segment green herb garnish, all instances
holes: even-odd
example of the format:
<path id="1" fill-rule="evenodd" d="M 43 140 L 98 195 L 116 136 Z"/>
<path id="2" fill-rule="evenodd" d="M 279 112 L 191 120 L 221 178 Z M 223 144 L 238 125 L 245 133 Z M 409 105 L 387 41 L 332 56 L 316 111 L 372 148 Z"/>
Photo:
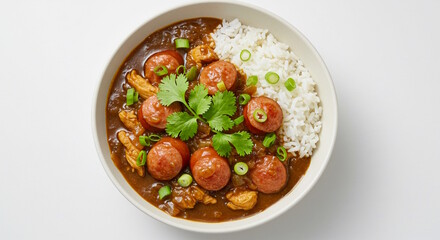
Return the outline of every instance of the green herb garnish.
<path id="1" fill-rule="evenodd" d="M 208 90 L 202 85 L 197 85 L 191 90 L 187 101 L 185 98 L 185 93 L 188 89 L 189 84 L 187 78 L 182 74 L 178 75 L 172 74 L 162 79 L 157 96 L 163 106 L 168 106 L 175 102 L 180 102 L 187 108 L 189 112 L 177 112 L 170 115 L 167 120 L 166 132 L 174 138 L 180 137 L 184 141 L 193 137 L 197 132 L 198 125 L 197 120 L 208 124 L 214 133 L 213 140 L 213 146 L 220 156 L 229 156 L 233 145 L 240 156 L 251 153 L 253 144 L 249 133 L 242 131 L 230 134 L 221 132 L 231 129 L 235 124 L 231 118 L 235 113 L 237 109 L 236 104 L 236 97 L 233 92 L 227 91 L 222 92 L 218 91 L 214 96 L 208 96 Z"/>

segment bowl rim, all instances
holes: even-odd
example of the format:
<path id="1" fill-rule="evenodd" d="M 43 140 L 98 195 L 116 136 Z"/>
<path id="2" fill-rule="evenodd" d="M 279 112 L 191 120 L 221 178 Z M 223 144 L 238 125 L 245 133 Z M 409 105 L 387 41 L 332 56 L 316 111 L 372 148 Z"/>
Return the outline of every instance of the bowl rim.
<path id="1" fill-rule="evenodd" d="M 148 17 L 137 27 L 128 34 L 118 45 L 110 56 L 102 71 L 100 78 L 96 83 L 92 100 L 91 113 L 92 132 L 95 148 L 98 154 L 102 166 L 113 184 L 122 195 L 139 210 L 158 221 L 184 230 L 203 233 L 225 233 L 241 231 L 255 227 L 272 220 L 286 212 L 304 198 L 315 185 L 323 173 L 329 161 L 333 151 L 337 135 L 338 121 L 338 104 L 333 80 L 327 67 L 321 56 L 316 49 L 311 43 L 298 29 L 275 13 L 269 10 L 250 3 L 232 0 L 216 0 L 212 1 L 206 0 L 192 0 L 187 2 L 177 4 L 161 11 Z M 295 32 L 304 44 L 311 49 L 311 52 L 322 67 L 325 75 L 330 81 L 330 85 L 331 99 L 335 102 L 334 111 L 334 126 L 327 126 L 334 130 L 329 133 L 332 134 L 330 145 L 323 162 L 318 169 L 317 172 L 306 189 L 298 194 L 296 199 L 281 207 L 269 217 L 244 224 L 236 224 L 235 227 L 230 227 L 223 229 L 217 229 L 199 228 L 186 224 L 182 224 L 170 221 L 168 218 L 164 218 L 146 210 L 135 200 L 130 195 L 121 185 L 111 171 L 104 157 L 103 152 L 99 145 L 99 141 L 98 132 L 96 124 L 96 111 L 99 99 L 98 94 L 106 72 L 109 65 L 116 54 L 128 40 L 146 24 L 151 21 L 170 11 L 193 5 L 204 4 L 204 3 L 215 4 L 227 4 L 236 5 L 264 13 L 275 19 L 279 22 L 287 26 L 291 31 Z M 218 222 L 201 222 L 184 219 L 186 223 L 196 222 L 206 224 L 220 224 L 232 221 Z M 244 219 L 249 219 L 259 214 L 258 212 Z"/>

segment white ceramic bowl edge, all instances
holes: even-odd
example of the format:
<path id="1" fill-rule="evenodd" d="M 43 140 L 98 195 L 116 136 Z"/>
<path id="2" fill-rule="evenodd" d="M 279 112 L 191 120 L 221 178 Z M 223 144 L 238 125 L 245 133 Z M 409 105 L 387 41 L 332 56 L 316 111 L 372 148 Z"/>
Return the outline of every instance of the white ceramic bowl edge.
<path id="1" fill-rule="evenodd" d="M 102 164 L 108 176 L 119 191 L 132 203 L 139 209 L 158 220 L 170 225 L 186 230 L 210 233 L 221 233 L 237 231 L 251 228 L 266 222 L 282 214 L 304 197 L 317 181 L 324 170 L 331 155 L 337 133 L 337 100 L 332 80 L 326 66 L 316 50 L 306 38 L 295 28 L 290 24 L 273 13 L 259 7 L 235 1 L 218 1 L 202 2 L 196 1 L 173 8 L 152 18 L 136 30 L 124 41 L 113 55 L 104 71 L 101 79 L 97 84 L 94 101 L 92 107 L 92 128 L 95 145 Z M 239 220 L 217 223 L 208 223 L 191 221 L 173 217 L 151 205 L 142 198 L 133 190 L 112 162 L 107 141 L 105 112 L 108 90 L 115 73 L 128 54 L 152 32 L 178 21 L 197 17 L 216 17 L 231 20 L 238 17 L 243 24 L 267 29 L 281 41 L 289 45 L 309 70 L 317 84 L 317 89 L 323 107 L 322 126 L 319 145 L 315 151 L 309 168 L 306 174 L 294 188 L 291 192 L 263 212 Z"/>

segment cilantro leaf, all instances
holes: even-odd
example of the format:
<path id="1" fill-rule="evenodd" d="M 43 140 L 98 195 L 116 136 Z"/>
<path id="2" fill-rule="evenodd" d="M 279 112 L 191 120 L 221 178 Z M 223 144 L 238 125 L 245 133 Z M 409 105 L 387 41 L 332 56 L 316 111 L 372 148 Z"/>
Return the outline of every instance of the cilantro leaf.
<path id="1" fill-rule="evenodd" d="M 237 152 L 241 156 L 243 156 L 251 153 L 253 145 L 249 132 L 241 131 L 234 133 L 230 134 L 218 133 L 213 136 L 212 141 L 215 150 L 217 151 L 219 155 L 224 157 L 228 157 L 232 149 L 231 144 L 234 146 Z"/>
<path id="2" fill-rule="evenodd" d="M 220 156 L 227 157 L 228 157 L 232 149 L 232 148 L 228 140 L 228 136 L 226 134 L 220 133 L 216 133 L 212 138 L 212 144 L 214 148 Z"/>
<path id="3" fill-rule="evenodd" d="M 186 112 L 176 112 L 172 114 L 167 118 L 166 132 L 171 136 L 175 138 L 177 138 L 180 133 L 180 138 L 185 141 L 194 136 L 197 132 L 198 126 L 196 117 L 191 115 Z"/>
<path id="4" fill-rule="evenodd" d="M 233 122 L 231 119 L 231 118 L 225 115 L 220 115 L 208 121 L 209 126 L 215 130 L 219 131 L 228 130 L 235 126 L 234 120 Z"/>
<path id="5" fill-rule="evenodd" d="M 204 85 L 199 84 L 194 87 L 191 91 L 189 95 L 189 101 L 188 99 L 189 106 L 193 109 L 196 114 L 200 115 L 205 113 L 209 108 L 211 104 L 211 97 L 208 96 L 208 89 L 204 87 Z"/>
<path id="6" fill-rule="evenodd" d="M 160 101 L 162 105 L 167 106 L 171 105 L 174 102 L 180 102 L 186 104 L 185 95 L 186 90 L 187 90 L 189 85 L 187 80 L 185 76 L 181 74 L 176 78 L 176 74 L 171 74 L 171 75 L 164 77 L 159 85 L 159 91 L 157 94 L 157 96 Z"/>
<path id="7" fill-rule="evenodd" d="M 233 92 L 229 91 L 225 91 L 223 92 L 217 91 L 215 95 L 212 98 L 213 105 L 212 106 L 206 114 L 204 114 L 204 117 L 208 119 L 215 117 L 219 115 L 225 115 L 232 116 L 236 111 L 236 98 Z"/>
<path id="8" fill-rule="evenodd" d="M 212 97 L 208 96 L 208 90 L 202 85 L 197 85 L 189 93 L 188 104 L 185 98 L 185 94 L 189 86 L 187 78 L 182 74 L 178 75 L 173 74 L 164 77 L 159 85 L 159 90 L 157 96 L 163 106 L 168 106 L 175 102 L 180 102 L 187 107 L 191 114 L 187 112 L 176 112 L 167 117 L 166 133 L 175 138 L 179 137 L 184 141 L 195 136 L 198 129 L 197 120 L 206 121 L 216 134 L 212 138 L 214 148 L 220 156 L 229 156 L 232 150 L 232 145 L 236 150 L 241 157 L 252 152 L 253 143 L 249 133 L 244 131 L 228 134 L 220 132 L 231 129 L 234 125 L 241 123 L 244 120 L 242 116 L 233 121 L 231 118 L 235 113 L 237 109 L 236 104 L 236 98 L 233 92 L 228 91 L 222 92 L 218 92 Z M 204 119 L 200 119 L 199 115 L 202 115 Z"/>
<path id="9" fill-rule="evenodd" d="M 236 105 L 236 98 L 233 92 L 227 91 L 222 92 L 218 91 L 212 98 L 212 104 L 209 109 L 203 116 L 207 121 L 210 127 L 217 131 L 222 131 L 231 129 L 234 125 L 234 122 L 228 117 L 235 114 L 237 108 Z"/>

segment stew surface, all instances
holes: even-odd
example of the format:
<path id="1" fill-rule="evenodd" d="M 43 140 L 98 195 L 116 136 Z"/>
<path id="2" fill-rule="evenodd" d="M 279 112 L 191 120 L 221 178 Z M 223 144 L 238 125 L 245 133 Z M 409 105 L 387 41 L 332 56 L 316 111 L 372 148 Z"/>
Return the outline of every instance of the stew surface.
<path id="1" fill-rule="evenodd" d="M 234 210 L 227 205 L 230 201 L 226 196 L 228 192 L 247 190 L 255 191 L 257 188 L 248 175 L 240 176 L 234 173 L 233 168 L 236 162 L 246 162 L 250 172 L 259 160 L 266 155 L 276 156 L 277 149 L 281 144 L 278 139 L 283 139 L 278 135 L 275 144 L 267 148 L 262 145 L 265 135 L 250 133 L 254 145 L 251 154 L 244 156 L 240 156 L 234 151 L 226 158 L 230 168 L 230 178 L 226 186 L 217 191 L 207 191 L 202 189 L 205 193 L 216 200 L 216 204 L 203 204 L 200 199 L 192 208 L 185 208 L 186 189 L 177 183 L 177 178 L 183 173 L 193 174 L 189 166 L 185 166 L 176 177 L 170 180 L 157 180 L 145 169 L 143 176 L 131 166 L 127 160 L 126 154 L 127 150 L 118 138 L 118 133 L 124 130 L 135 146 L 149 153 L 151 147 L 139 146 L 138 133 L 126 126 L 121 119 L 121 111 L 132 112 L 138 115 L 143 103 L 146 99 L 140 96 L 137 103 L 127 106 L 126 101 L 127 90 L 133 87 L 127 81 L 127 76 L 134 70 L 141 76 L 146 76 L 145 67 L 146 62 L 152 55 L 167 50 L 177 51 L 183 59 L 188 70 L 190 65 L 195 63 L 189 63 L 188 52 L 195 47 L 203 45 L 212 46 L 212 42 L 209 36 L 220 23 L 221 19 L 207 18 L 196 18 L 182 21 L 169 26 L 155 32 L 149 36 L 129 54 L 114 77 L 108 96 L 106 112 L 106 118 L 108 142 L 113 162 L 134 190 L 148 202 L 174 216 L 196 221 L 215 222 L 227 221 L 242 218 L 260 212 L 272 205 L 290 191 L 306 172 L 310 163 L 310 157 L 299 158 L 288 154 L 287 159 L 281 162 L 287 170 L 287 181 L 279 192 L 272 193 L 264 193 L 258 190 L 258 199 L 254 207 L 249 210 Z M 198 131 L 196 135 L 185 142 L 191 154 L 202 148 L 212 146 L 212 132 L 206 124 L 198 122 Z M 238 70 L 233 91 L 237 96 L 241 93 L 247 93 L 251 95 L 255 92 L 255 88 L 246 86 L 246 75 Z M 159 189 L 165 185 L 170 185 L 174 194 L 161 200 L 158 193 Z M 176 49 L 174 40 L 178 38 L 188 39 L 190 44 L 189 49 Z M 202 62 L 201 69 L 197 70 L 198 77 L 189 83 L 189 89 L 193 89 L 200 81 L 200 72 L 211 63 Z M 141 135 L 157 134 L 163 137 L 168 136 L 165 131 L 156 131 L 145 130 Z M 248 129 L 244 122 L 226 132 L 235 132 Z M 237 111 L 232 119 L 243 115 L 243 106 L 237 104 Z M 200 186 L 194 179 L 191 186 Z M 157 87 L 157 83 L 152 85 Z"/>

